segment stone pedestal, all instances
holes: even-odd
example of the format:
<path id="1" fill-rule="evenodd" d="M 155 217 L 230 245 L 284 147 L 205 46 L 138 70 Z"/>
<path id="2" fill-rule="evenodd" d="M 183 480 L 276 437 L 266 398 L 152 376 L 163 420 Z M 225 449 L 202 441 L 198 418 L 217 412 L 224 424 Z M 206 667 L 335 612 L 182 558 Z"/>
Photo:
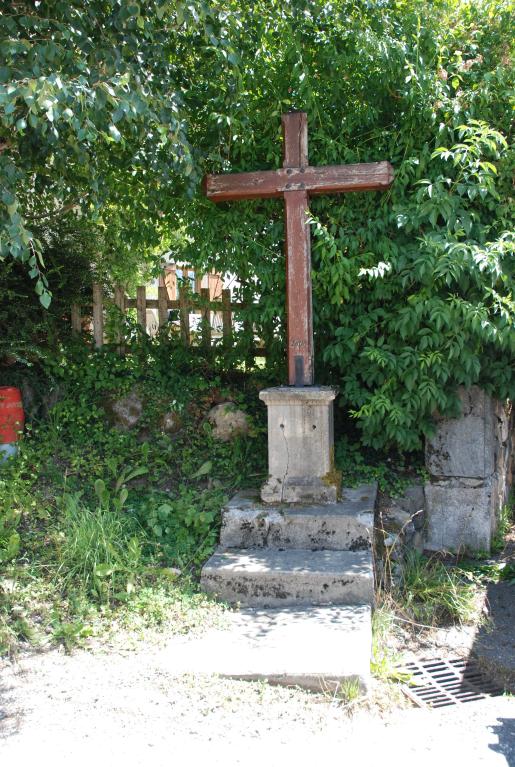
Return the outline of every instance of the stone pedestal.
<path id="1" fill-rule="evenodd" d="M 268 408 L 268 437 L 269 477 L 261 492 L 262 500 L 269 503 L 335 503 L 338 496 L 340 479 L 334 468 L 333 419 L 333 401 L 337 393 L 332 387 L 275 387 L 261 391 L 259 395 Z"/>

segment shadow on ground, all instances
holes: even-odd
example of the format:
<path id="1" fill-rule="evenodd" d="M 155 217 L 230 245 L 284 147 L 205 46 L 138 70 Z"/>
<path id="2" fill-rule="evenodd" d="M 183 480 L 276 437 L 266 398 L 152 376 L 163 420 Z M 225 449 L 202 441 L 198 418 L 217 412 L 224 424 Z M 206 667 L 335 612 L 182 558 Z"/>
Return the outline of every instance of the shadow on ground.
<path id="1" fill-rule="evenodd" d="M 471 653 L 498 683 L 515 695 L 515 582 L 501 581 L 497 583 L 490 583 L 487 588 L 487 603 L 490 617 L 490 621 L 479 628 L 472 647 Z M 509 565 L 515 564 L 515 525 L 508 536 L 505 549 L 496 559 Z"/>

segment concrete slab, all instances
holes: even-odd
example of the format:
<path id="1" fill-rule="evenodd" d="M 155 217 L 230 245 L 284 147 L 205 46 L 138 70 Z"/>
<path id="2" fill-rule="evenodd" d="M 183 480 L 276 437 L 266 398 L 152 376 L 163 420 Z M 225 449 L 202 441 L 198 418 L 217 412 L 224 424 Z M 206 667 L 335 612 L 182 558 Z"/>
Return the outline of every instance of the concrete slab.
<path id="1" fill-rule="evenodd" d="M 221 546 L 225 548 L 264 548 L 354 550 L 369 549 L 371 544 L 377 485 L 371 484 L 347 491 L 340 502 L 332 504 L 266 504 L 262 502 L 258 491 L 241 491 L 234 496 L 224 509 L 220 539 Z"/>
<path id="2" fill-rule="evenodd" d="M 370 681 L 371 625 L 371 608 L 367 605 L 352 606 L 312 607 L 263 610 L 251 609 L 230 612 L 225 617 L 226 626 L 222 629 L 213 629 L 199 639 L 174 641 L 170 648 L 168 669 L 177 673 L 214 673 L 222 676 L 247 680 L 266 680 L 271 683 L 299 686 L 306 689 L 335 691 L 346 682 L 352 681 L 358 684 L 362 692 L 367 692 Z"/>
<path id="3" fill-rule="evenodd" d="M 269 549 L 218 549 L 202 569 L 201 582 L 202 589 L 229 603 L 253 607 L 281 607 L 293 605 L 362 604 L 373 604 L 374 592 L 373 564 L 371 551 L 325 551 Z"/>

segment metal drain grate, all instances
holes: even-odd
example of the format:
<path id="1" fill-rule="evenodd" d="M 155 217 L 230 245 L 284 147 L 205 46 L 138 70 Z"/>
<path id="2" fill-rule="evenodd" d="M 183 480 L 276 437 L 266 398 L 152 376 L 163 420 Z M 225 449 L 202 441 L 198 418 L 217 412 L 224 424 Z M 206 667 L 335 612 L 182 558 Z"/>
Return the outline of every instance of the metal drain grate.
<path id="1" fill-rule="evenodd" d="M 418 705 L 436 708 L 502 695 L 504 691 L 481 672 L 477 664 L 471 659 L 456 659 L 446 660 L 435 659 L 408 663 L 403 666 L 403 670 L 411 675 L 409 683 L 404 686 L 406 694 Z"/>

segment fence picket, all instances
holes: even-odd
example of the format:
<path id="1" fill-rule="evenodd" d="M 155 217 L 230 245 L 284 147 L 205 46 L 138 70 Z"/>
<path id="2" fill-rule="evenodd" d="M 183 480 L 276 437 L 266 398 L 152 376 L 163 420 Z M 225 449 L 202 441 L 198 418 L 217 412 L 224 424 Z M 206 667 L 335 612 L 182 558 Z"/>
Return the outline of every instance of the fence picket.
<path id="1" fill-rule="evenodd" d="M 103 303 L 102 286 L 96 282 L 93 286 L 93 331 L 95 348 L 101 349 L 103 345 Z"/>
<path id="2" fill-rule="evenodd" d="M 80 333 L 82 329 L 81 318 L 81 313 L 80 306 L 76 303 L 71 304 L 71 325 L 72 331 L 76 333 Z"/>
<path id="3" fill-rule="evenodd" d="M 210 312 L 211 314 L 210 305 L 210 295 L 209 288 L 201 288 L 201 295 L 202 302 L 201 307 L 201 339 L 202 345 L 205 349 L 209 349 L 211 346 L 211 329 Z"/>
<path id="4" fill-rule="evenodd" d="M 122 323 L 122 317 L 125 318 L 126 302 L 125 289 L 121 286 L 115 286 L 114 291 L 114 303 L 118 309 L 121 316 L 116 330 L 115 341 L 117 345 L 117 351 L 119 355 L 123 355 L 125 352 L 124 343 L 124 337 Z"/>
<path id="5" fill-rule="evenodd" d="M 168 318 L 168 294 L 166 286 L 158 286 L 158 318 L 159 328 L 161 328 L 167 324 Z"/>
<path id="6" fill-rule="evenodd" d="M 146 332 L 146 286 L 138 286 L 137 289 L 136 305 L 137 313 L 137 320 L 143 331 Z"/>
<path id="7" fill-rule="evenodd" d="M 232 322 L 231 299 L 231 293 L 229 289 L 222 289 L 222 312 L 223 334 L 223 342 L 224 346 L 230 346 L 232 339 Z"/>
<path id="8" fill-rule="evenodd" d="M 185 346 L 189 347 L 190 343 L 189 307 L 190 308 L 187 290 L 183 286 L 179 290 L 179 314 L 181 338 Z"/>

